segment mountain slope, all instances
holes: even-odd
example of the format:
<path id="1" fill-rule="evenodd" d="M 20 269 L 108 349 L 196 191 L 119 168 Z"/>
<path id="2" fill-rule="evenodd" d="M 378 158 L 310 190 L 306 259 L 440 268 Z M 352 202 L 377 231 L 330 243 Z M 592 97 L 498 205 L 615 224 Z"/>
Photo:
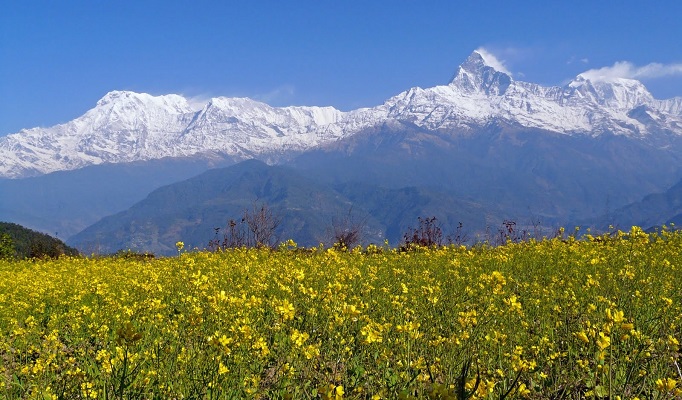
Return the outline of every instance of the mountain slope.
<path id="1" fill-rule="evenodd" d="M 161 186 L 194 176 L 212 167 L 233 164 L 228 160 L 214 160 L 215 163 L 191 159 L 163 159 L 132 163 L 95 165 L 72 171 L 62 171 L 40 176 L 22 179 L 0 179 L 0 220 L 11 221 L 58 237 L 65 240 L 106 216 L 125 210 L 148 195 L 153 190 Z"/>
<path id="2" fill-rule="evenodd" d="M 289 170 L 278 167 L 270 167 L 253 159 L 231 167 L 211 170 L 190 179 L 160 188 L 149 194 L 147 198 L 125 211 L 105 218 L 71 238 L 68 242 L 86 252 L 109 253 L 122 249 L 149 251 L 159 254 L 173 253 L 176 241 L 183 241 L 188 248 L 196 247 L 205 248 L 214 237 L 215 228 L 224 228 L 230 219 L 240 220 L 245 209 L 250 209 L 257 204 L 267 204 L 278 216 L 287 215 L 286 225 L 280 225 L 279 235 L 299 239 L 311 244 L 318 244 L 320 239 L 315 238 L 309 228 L 311 224 L 316 225 L 322 224 L 328 211 L 348 206 L 335 192 L 309 182 Z"/>
<path id="3" fill-rule="evenodd" d="M 45 234 L 29 229 L 17 224 L 5 222 L 0 222 L 0 236 L 7 234 L 11 239 L 14 256 L 20 259 L 31 258 L 56 257 L 63 255 L 67 255 L 74 256 L 78 255 L 78 251 L 68 246 L 60 240 Z"/>
<path id="4" fill-rule="evenodd" d="M 591 222 L 592 225 L 604 227 L 611 225 L 617 228 L 626 229 L 634 225 L 647 229 L 667 224 L 673 223 L 679 227 L 681 221 L 680 217 L 682 214 L 682 180 L 663 192 L 650 194 L 637 201 L 603 214 L 596 222 Z"/>
<path id="5" fill-rule="evenodd" d="M 69 243 L 86 253 L 110 253 L 120 250 L 150 251 L 159 254 L 173 254 L 176 241 L 183 241 L 188 248 L 205 248 L 214 237 L 215 228 L 225 228 L 230 218 L 239 221 L 245 210 L 252 210 L 255 205 L 266 204 L 281 220 L 276 234 L 280 240 L 293 239 L 303 246 L 315 246 L 322 242 L 331 244 L 334 225 L 343 225 L 347 217 L 362 226 L 363 243 L 382 243 L 386 238 L 393 244 L 397 244 L 408 227 L 417 225 L 417 217 L 435 216 L 442 221 L 446 232 L 452 231 L 460 221 L 473 234 L 474 226 L 485 226 L 487 217 L 500 223 L 499 214 L 494 214 L 494 210 L 435 191 L 417 187 L 390 189 L 356 184 L 333 186 L 314 181 L 290 168 L 266 165 L 256 160 L 249 160 L 230 167 L 212 170 L 190 179 L 160 188 L 126 211 L 104 218 L 70 239 Z"/>
<path id="6" fill-rule="evenodd" d="M 542 219 L 543 223 L 564 225 L 584 217 L 600 215 L 607 206 L 619 207 L 666 188 L 679 179 L 682 172 L 680 157 L 643 142 L 614 135 L 603 135 L 597 138 L 565 135 L 550 132 L 493 124 L 470 135 L 433 132 L 410 125 L 388 125 L 365 131 L 321 149 L 310 151 L 294 159 L 290 165 L 321 181 L 356 182 L 393 188 L 408 186 L 427 187 L 481 204 L 494 205 L 504 212 L 504 217 L 516 219 L 532 216 Z"/>

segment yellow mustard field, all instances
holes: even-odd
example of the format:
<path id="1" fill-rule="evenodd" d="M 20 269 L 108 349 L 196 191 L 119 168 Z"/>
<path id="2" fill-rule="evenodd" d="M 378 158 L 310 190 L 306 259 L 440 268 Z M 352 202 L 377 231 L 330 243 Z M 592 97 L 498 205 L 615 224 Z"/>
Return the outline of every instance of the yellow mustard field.
<path id="1" fill-rule="evenodd" d="M 665 232 L 649 235 L 634 227 L 630 232 L 610 236 L 532 241 L 502 246 L 420 248 L 405 252 L 372 246 L 347 252 L 331 249 L 296 249 L 292 241 L 275 250 L 241 249 L 212 253 L 180 251 L 178 256 L 160 259 L 126 258 L 65 258 L 41 261 L 0 261 L 0 396 L 9 399 L 242 399 L 383 399 L 404 398 L 481 399 L 554 398 L 665 399 L 682 398 L 679 343 L 682 338 L 682 233 Z"/>

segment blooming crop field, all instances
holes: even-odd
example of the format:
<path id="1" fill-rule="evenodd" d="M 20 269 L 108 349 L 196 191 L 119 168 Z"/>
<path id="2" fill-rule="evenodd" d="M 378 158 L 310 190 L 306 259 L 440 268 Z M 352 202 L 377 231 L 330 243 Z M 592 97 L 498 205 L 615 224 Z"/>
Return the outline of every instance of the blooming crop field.
<path id="1" fill-rule="evenodd" d="M 330 249 L 296 249 L 292 241 L 275 250 L 241 249 L 214 252 L 182 252 L 176 257 L 159 259 L 127 258 L 68 258 L 40 261 L 0 261 L 0 392 L 3 398 L 197 399 L 416 398 L 486 399 L 515 398 L 574 398 L 669 399 L 682 397 L 679 342 L 682 338 L 682 233 L 670 232 L 649 235 L 634 227 L 630 232 L 610 236 L 543 240 L 498 246 L 419 248 L 406 252 L 372 246 L 347 252 Z"/>

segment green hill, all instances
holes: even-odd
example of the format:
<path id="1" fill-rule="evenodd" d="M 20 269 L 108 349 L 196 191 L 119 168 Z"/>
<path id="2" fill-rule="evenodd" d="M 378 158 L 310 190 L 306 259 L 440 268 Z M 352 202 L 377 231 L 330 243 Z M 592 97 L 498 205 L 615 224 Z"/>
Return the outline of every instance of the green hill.
<path id="1" fill-rule="evenodd" d="M 11 245 L 12 249 L 8 252 L 17 258 L 33 258 L 56 257 L 63 255 L 79 255 L 77 250 L 68 246 L 60 240 L 39 232 L 34 231 L 14 223 L 4 222 L 0 222 L 0 237 L 6 239 L 1 242 L 6 248 Z M 9 237 L 10 241 L 6 241 L 7 237 Z"/>

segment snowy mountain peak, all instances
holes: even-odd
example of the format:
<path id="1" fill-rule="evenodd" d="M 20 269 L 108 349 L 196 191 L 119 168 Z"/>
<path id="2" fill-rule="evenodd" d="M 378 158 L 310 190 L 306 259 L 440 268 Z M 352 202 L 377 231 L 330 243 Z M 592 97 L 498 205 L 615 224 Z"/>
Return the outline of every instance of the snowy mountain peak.
<path id="1" fill-rule="evenodd" d="M 459 67 L 457 72 L 449 84 L 467 93 L 484 93 L 487 95 L 500 95 L 504 93 L 512 82 L 512 78 L 500 62 L 483 50 L 479 49 L 471 54 Z"/>
<path id="2" fill-rule="evenodd" d="M 115 90 L 107 93 L 97 102 L 96 106 L 101 107 L 126 99 L 131 99 L 129 98 L 138 96 L 138 93 L 127 91 L 121 91 Z"/>
<path id="3" fill-rule="evenodd" d="M 496 71 L 505 73 L 509 74 L 509 73 L 496 58 L 487 53 L 483 50 L 479 49 L 472 52 L 467 58 L 459 67 L 473 73 L 476 73 L 485 69 L 486 68 L 491 68 Z"/>
<path id="4" fill-rule="evenodd" d="M 583 74 L 580 74 L 564 88 L 567 97 L 572 97 L 583 101 L 587 100 L 603 106 L 619 110 L 630 110 L 641 105 L 653 102 L 654 98 L 642 83 L 633 79 L 621 78 L 595 79 Z"/>
<path id="5" fill-rule="evenodd" d="M 249 98 L 229 97 L 216 97 L 210 99 L 205 108 L 207 109 L 211 108 L 215 108 L 225 110 L 230 110 L 238 112 L 238 111 L 246 109 L 253 109 L 258 108 L 271 107 L 268 105 Z"/>
<path id="6" fill-rule="evenodd" d="M 111 91 L 101 98 L 96 104 L 96 109 L 111 109 L 113 108 L 126 109 L 143 107 L 164 108 L 173 113 L 182 113 L 193 112 L 187 100 L 181 96 L 173 94 L 159 96 L 155 96 L 145 93 L 138 93 L 130 91 Z"/>
<path id="7" fill-rule="evenodd" d="M 483 68 L 487 67 L 491 67 L 485 60 L 479 51 L 473 51 L 465 60 L 459 67 L 468 71 L 475 72 Z"/>

